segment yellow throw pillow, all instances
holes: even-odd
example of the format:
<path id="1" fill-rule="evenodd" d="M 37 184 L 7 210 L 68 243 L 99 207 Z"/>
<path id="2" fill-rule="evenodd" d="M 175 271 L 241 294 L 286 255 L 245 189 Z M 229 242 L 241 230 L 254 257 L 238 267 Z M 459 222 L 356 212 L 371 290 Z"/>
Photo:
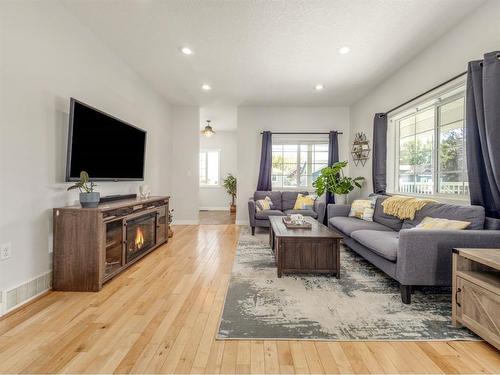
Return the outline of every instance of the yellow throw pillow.
<path id="1" fill-rule="evenodd" d="M 315 197 L 312 195 L 305 195 L 298 193 L 297 198 L 293 209 L 296 210 L 306 210 L 304 209 L 312 210 L 314 206 Z"/>
<path id="2" fill-rule="evenodd" d="M 425 217 L 414 229 L 440 229 L 461 230 L 465 229 L 472 223 L 464 221 L 452 220 L 440 218 Z"/>
<path id="3" fill-rule="evenodd" d="M 355 217 L 367 221 L 373 221 L 374 210 L 375 206 L 375 199 L 370 199 L 364 200 L 362 199 L 354 200 L 351 205 L 351 209 L 349 213 L 349 217 Z"/>

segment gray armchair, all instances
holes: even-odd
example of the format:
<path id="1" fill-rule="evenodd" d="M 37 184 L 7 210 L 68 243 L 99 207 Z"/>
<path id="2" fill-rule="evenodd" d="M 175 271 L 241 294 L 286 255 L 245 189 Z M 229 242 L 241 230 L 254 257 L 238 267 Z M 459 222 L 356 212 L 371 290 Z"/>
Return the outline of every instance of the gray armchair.
<path id="1" fill-rule="evenodd" d="M 312 210 L 293 210 L 298 193 L 308 195 L 308 192 L 298 192 L 286 191 L 282 192 L 278 191 L 256 191 L 253 198 L 250 198 L 248 202 L 249 222 L 252 229 L 252 235 L 255 235 L 255 227 L 269 227 L 269 216 L 285 216 L 289 214 L 299 213 L 305 216 L 309 216 L 314 218 L 320 222 L 323 222 L 326 205 L 324 201 L 319 198 L 316 200 Z M 257 211 L 255 200 L 263 199 L 267 196 L 273 201 L 273 206 L 271 210 Z"/>

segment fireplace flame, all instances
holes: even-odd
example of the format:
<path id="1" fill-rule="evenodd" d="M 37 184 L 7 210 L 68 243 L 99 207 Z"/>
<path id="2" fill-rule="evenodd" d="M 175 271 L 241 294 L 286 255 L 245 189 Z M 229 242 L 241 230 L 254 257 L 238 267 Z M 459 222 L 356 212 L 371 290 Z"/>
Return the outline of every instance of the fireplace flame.
<path id="1" fill-rule="evenodd" d="M 135 245 L 137 249 L 141 249 L 141 248 L 144 244 L 144 236 L 142 230 L 138 227 L 137 227 L 135 239 Z"/>

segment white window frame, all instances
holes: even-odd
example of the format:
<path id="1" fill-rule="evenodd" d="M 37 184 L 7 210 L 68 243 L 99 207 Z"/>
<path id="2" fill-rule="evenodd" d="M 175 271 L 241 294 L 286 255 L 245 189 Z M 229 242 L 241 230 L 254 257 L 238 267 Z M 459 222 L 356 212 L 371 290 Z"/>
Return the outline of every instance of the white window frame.
<path id="1" fill-rule="evenodd" d="M 438 91 L 431 93 L 423 99 L 418 102 L 404 108 L 396 113 L 390 115 L 388 119 L 388 136 L 387 140 L 388 144 L 387 164 L 388 178 L 388 192 L 394 194 L 421 197 L 434 198 L 440 201 L 451 202 L 466 204 L 470 202 L 469 194 L 451 194 L 439 193 L 439 142 L 440 138 L 439 113 L 439 107 L 449 103 L 463 96 L 465 103 L 466 87 L 466 80 L 462 79 Z M 434 108 L 434 133 L 432 167 L 433 173 L 433 194 L 423 194 L 403 192 L 399 192 L 399 164 L 400 152 L 399 121 L 413 115 L 417 112 L 422 112 L 430 108 Z M 451 92 L 459 89 L 463 88 L 455 94 L 447 96 Z M 465 106 L 464 104 L 464 125 L 466 120 L 465 114 Z M 441 99 L 442 95 L 446 98 Z"/>
<path id="2" fill-rule="evenodd" d="M 302 139 L 283 137 L 278 137 L 275 139 L 273 139 L 273 145 L 298 145 L 297 152 L 297 164 L 299 167 L 301 163 L 300 154 L 301 153 L 300 148 L 301 145 L 308 145 L 323 144 L 328 146 L 328 138 L 323 137 Z M 298 186 L 300 183 L 300 176 L 298 173 L 297 178 L 297 186 L 288 186 L 276 187 L 272 186 L 272 190 L 276 190 L 279 191 L 283 190 L 292 191 L 304 191 L 313 192 L 316 190 L 311 186 Z"/>
<path id="3" fill-rule="evenodd" d="M 218 188 L 222 185 L 220 184 L 221 176 L 221 172 L 220 167 L 221 161 L 221 149 L 200 149 L 198 156 L 198 162 L 200 158 L 200 154 L 204 153 L 206 154 L 210 152 L 217 152 L 217 160 L 218 176 L 217 183 L 215 184 L 207 184 L 206 181 L 206 177 L 204 182 L 203 183 L 199 177 L 199 186 L 205 188 Z M 205 166 L 206 176 L 208 176 L 208 158 L 206 155 L 205 160 Z M 200 170 L 200 165 L 198 168 L 198 173 Z"/>

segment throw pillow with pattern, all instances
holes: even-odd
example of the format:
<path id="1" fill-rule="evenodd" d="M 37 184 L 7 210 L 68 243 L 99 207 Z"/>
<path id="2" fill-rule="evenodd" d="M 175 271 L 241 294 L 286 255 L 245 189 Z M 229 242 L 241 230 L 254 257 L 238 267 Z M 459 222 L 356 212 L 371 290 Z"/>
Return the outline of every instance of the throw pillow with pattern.
<path id="1" fill-rule="evenodd" d="M 272 209 L 273 205 L 272 201 L 270 197 L 267 196 L 263 199 L 261 199 L 256 201 L 256 210 L 259 211 L 268 210 Z"/>
<path id="2" fill-rule="evenodd" d="M 436 229 L 459 230 L 463 230 L 467 228 L 471 224 L 470 222 L 440 218 L 425 217 L 414 229 L 432 229 L 432 230 Z"/>
<path id="3" fill-rule="evenodd" d="M 298 193 L 297 198 L 293 209 L 296 210 L 312 210 L 314 206 L 315 198 L 317 198 L 313 195 L 305 195 Z"/>
<path id="4" fill-rule="evenodd" d="M 373 221 L 373 218 L 376 198 L 372 199 L 358 199 L 353 201 L 349 214 L 349 217 L 355 217 L 367 221 Z"/>

